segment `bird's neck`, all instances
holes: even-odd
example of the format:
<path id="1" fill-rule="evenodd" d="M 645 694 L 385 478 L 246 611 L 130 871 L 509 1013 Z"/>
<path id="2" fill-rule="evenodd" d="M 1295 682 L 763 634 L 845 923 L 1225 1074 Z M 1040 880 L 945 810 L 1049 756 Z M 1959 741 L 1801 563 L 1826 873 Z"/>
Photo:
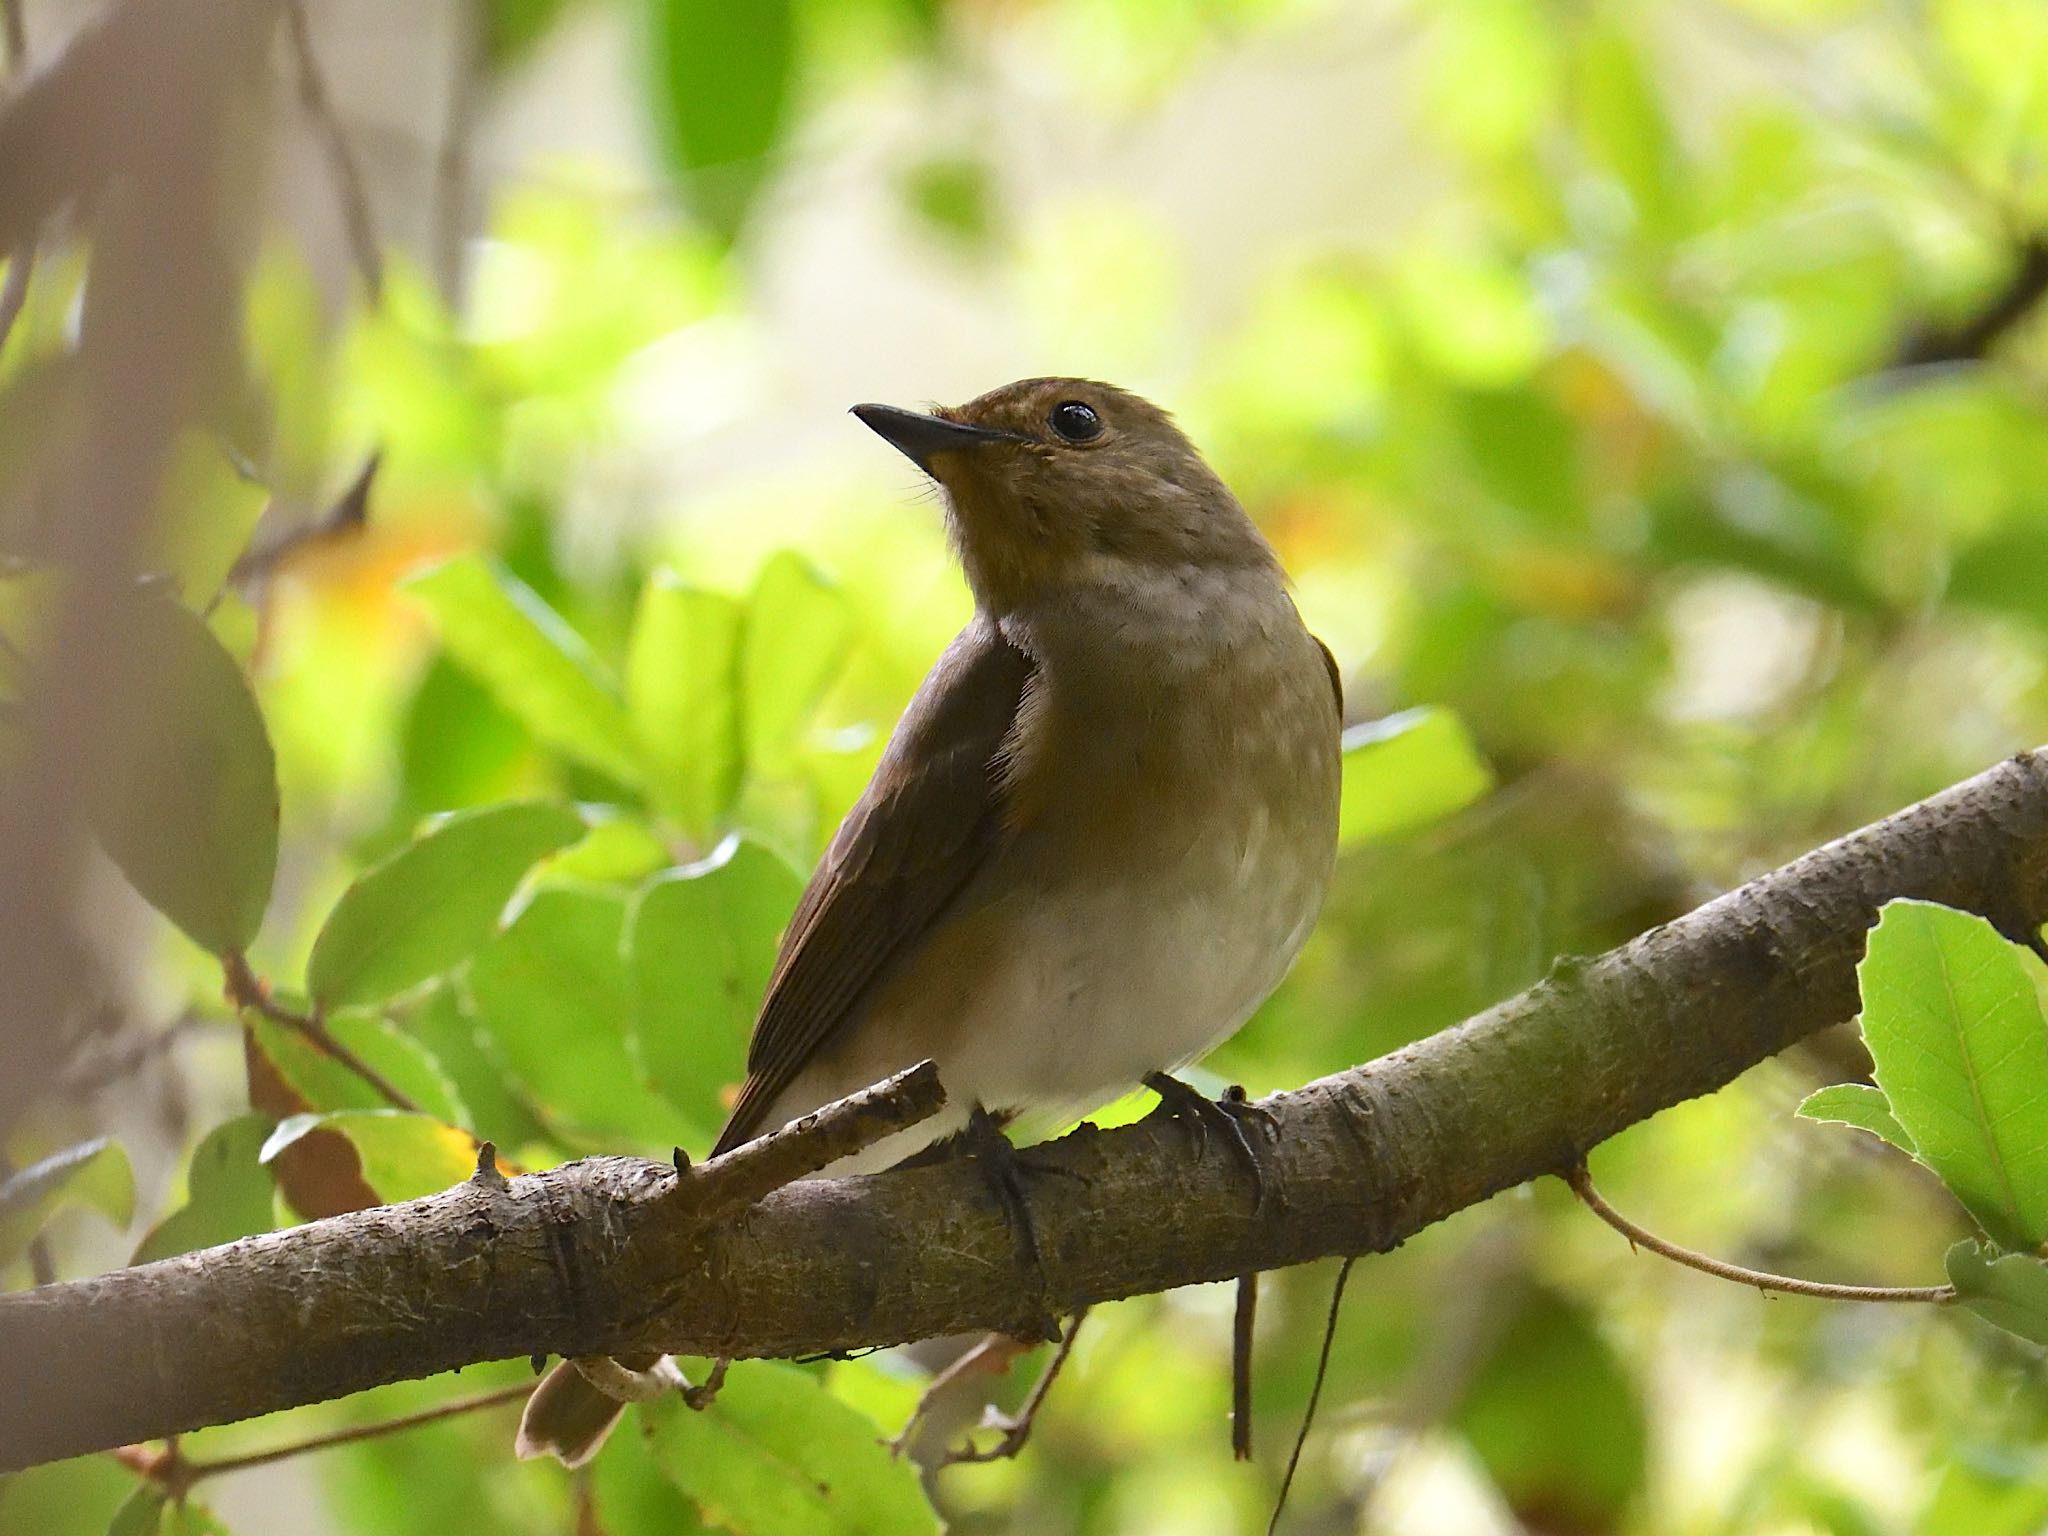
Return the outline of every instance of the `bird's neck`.
<path id="1" fill-rule="evenodd" d="M 1106 561 L 1087 575 L 993 617 L 1004 635 L 1033 658 L 1054 683 L 1084 680 L 1113 688 L 1142 680 L 1147 687 L 1209 672 L 1240 659 L 1253 663 L 1300 622 L 1277 568 L 1183 566 L 1170 569 Z"/>

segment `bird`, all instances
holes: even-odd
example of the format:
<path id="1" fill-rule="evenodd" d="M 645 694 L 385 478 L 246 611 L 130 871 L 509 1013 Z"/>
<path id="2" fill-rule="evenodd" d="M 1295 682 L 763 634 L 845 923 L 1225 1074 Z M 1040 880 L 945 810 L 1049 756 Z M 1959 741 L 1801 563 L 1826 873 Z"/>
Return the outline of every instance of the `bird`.
<path id="1" fill-rule="evenodd" d="M 1242 1106 L 1215 1103 L 1170 1075 L 1235 1032 L 1281 982 L 1318 919 L 1337 848 L 1343 684 L 1333 654 L 1304 626 L 1276 551 L 1167 413 L 1135 394 L 1092 380 L 1049 376 L 1012 382 L 958 406 L 923 412 L 865 403 L 851 412 L 936 482 L 975 611 L 910 700 L 866 788 L 839 826 L 789 921 L 750 1040 L 746 1074 L 714 1156 L 923 1060 L 934 1061 L 948 1100 L 942 1112 L 820 1172 L 825 1177 L 886 1169 L 953 1137 L 1052 1130 L 1146 1083 L 1171 1111 L 1231 1118 Z M 637 1380 L 651 1393 L 667 1383 L 652 1358 L 619 1362 L 628 1381 L 601 1391 L 575 1361 L 560 1365 L 529 1400 L 516 1450 L 579 1464 L 595 1454 Z"/>

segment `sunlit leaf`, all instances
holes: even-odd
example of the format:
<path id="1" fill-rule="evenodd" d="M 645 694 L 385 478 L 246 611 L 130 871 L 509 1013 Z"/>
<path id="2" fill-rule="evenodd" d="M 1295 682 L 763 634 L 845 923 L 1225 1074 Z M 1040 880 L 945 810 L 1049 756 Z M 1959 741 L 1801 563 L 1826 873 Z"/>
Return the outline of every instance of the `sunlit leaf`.
<path id="1" fill-rule="evenodd" d="M 796 33 L 790 0 L 755 0 L 741 7 L 715 0 L 646 0 L 650 99 L 662 147 L 692 209 L 713 229 L 728 239 L 737 233 L 769 168 L 769 157 L 784 131 L 795 71 Z"/>
<path id="2" fill-rule="evenodd" d="M 815 1376 L 780 1362 L 750 1361 L 737 1364 L 710 1408 L 694 1412 L 672 1397 L 641 1407 L 654 1455 L 671 1482 L 693 1499 L 708 1522 L 744 1536 L 911 1536 L 940 1529 L 913 1466 L 885 1450 L 876 1424 L 830 1394 Z"/>
<path id="3" fill-rule="evenodd" d="M 1926 902 L 1899 900 L 1885 905 L 1859 969 L 1865 1038 L 1875 1063 L 1874 1077 L 1920 1157 L 1963 1202 L 1987 1233 L 2007 1248 L 2030 1249 L 2048 1236 L 2048 1027 L 2029 973 L 2012 947 L 1983 919 Z"/>
<path id="4" fill-rule="evenodd" d="M 748 760 L 778 767 L 786 763 L 825 691 L 842 670 L 853 631 L 853 617 L 843 594 L 800 556 L 786 550 L 770 559 L 762 570 L 747 604 L 741 671 Z"/>
<path id="5" fill-rule="evenodd" d="M 519 62 L 532 52 L 555 24 L 567 7 L 567 0 L 486 0 L 480 8 L 483 61 L 489 69 L 501 71 Z"/>
<path id="6" fill-rule="evenodd" d="M 1964 1305 L 1996 1326 L 2037 1344 L 2048 1345 L 2048 1265 L 2029 1254 L 2004 1253 L 1989 1245 L 1965 1239 L 1949 1249 L 1944 1259 L 1946 1271 Z"/>
<path id="7" fill-rule="evenodd" d="M 44 1536 L 103 1536 L 113 1515 L 136 1492 L 136 1477 L 108 1456 L 82 1456 L 29 1468 L 0 1478 L 0 1530 Z"/>
<path id="8" fill-rule="evenodd" d="M 432 612 L 449 654 L 470 673 L 539 740 L 557 752 L 631 787 L 641 781 L 642 767 L 621 693 L 582 638 L 526 585 L 485 557 L 464 555 L 411 578 L 407 586 Z"/>
<path id="9" fill-rule="evenodd" d="M 498 1054 L 546 1122 L 609 1150 L 668 1151 L 683 1132 L 678 1116 L 646 1085 L 628 1046 L 629 989 L 622 949 L 625 908 L 623 898 L 597 890 L 559 888 L 540 891 L 516 920 L 477 954 L 469 984 L 481 1023 Z"/>
<path id="10" fill-rule="evenodd" d="M 51 1154 L 0 1181 L 0 1265 L 17 1258 L 57 1212 L 66 1206 L 83 1206 L 98 1211 L 117 1226 L 126 1226 L 133 1216 L 135 1189 L 133 1173 L 125 1147 L 108 1137 L 97 1137 Z"/>
<path id="11" fill-rule="evenodd" d="M 138 597 L 119 612 L 119 707 L 101 761 L 85 766 L 94 831 L 136 890 L 202 946 L 217 953 L 243 949 L 255 937 L 268 903 L 277 859 L 279 801 L 272 748 L 254 698 L 237 664 L 197 616 L 161 597 Z"/>
<path id="12" fill-rule="evenodd" d="M 1345 847 L 1405 833 L 1444 818 L 1492 790 L 1494 777 L 1457 714 L 1441 708 L 1420 708 L 1351 728 L 1344 732 L 1339 842 Z"/>
<path id="13" fill-rule="evenodd" d="M 649 764 L 649 788 L 657 803 L 687 831 L 703 840 L 722 822 L 737 795 L 743 765 L 739 654 L 743 610 L 730 597 L 688 586 L 665 567 L 654 572 L 642 590 L 628 652 L 626 688 L 632 720 Z"/>
<path id="14" fill-rule="evenodd" d="M 389 1108 L 295 1115 L 279 1123 L 262 1147 L 259 1160 L 267 1164 L 308 1134 L 325 1128 L 345 1136 L 359 1155 L 362 1177 L 385 1203 L 397 1203 L 439 1192 L 469 1177 L 475 1169 L 478 1143 L 473 1135 L 428 1116 Z"/>
<path id="15" fill-rule="evenodd" d="M 663 1474 L 637 1415 L 629 1415 L 628 1421 L 610 1439 L 591 1468 L 591 1495 L 600 1524 L 612 1536 L 694 1536 L 709 1530 L 698 1517 L 696 1506 Z"/>
<path id="16" fill-rule="evenodd" d="M 1845 1124 L 1868 1132 L 1911 1156 L 1916 1155 L 1912 1140 L 1898 1123 L 1882 1090 L 1868 1084 L 1832 1084 L 1811 1094 L 1796 1109 L 1798 1116 L 1818 1121 Z"/>
<path id="17" fill-rule="evenodd" d="M 308 971 L 309 989 L 325 1008 L 384 1000 L 456 967 L 488 936 L 516 887 L 537 860 L 582 836 L 585 824 L 573 810 L 557 805 L 533 803 L 491 807 L 452 815 L 410 846 L 360 876 L 336 903 L 315 943 Z"/>
<path id="18" fill-rule="evenodd" d="M 107 1527 L 107 1536 L 158 1536 L 166 1506 L 166 1494 L 153 1484 L 143 1483 L 120 1507 Z"/>
<path id="19" fill-rule="evenodd" d="M 779 938 L 802 890 L 801 878 L 780 857 L 758 843 L 733 838 L 703 862 L 665 873 L 644 887 L 632 915 L 629 939 L 635 1045 L 654 1084 L 690 1118 L 705 1143 L 725 1117 L 724 1091 L 743 1079 L 748 1036 L 774 964 Z"/>
<path id="20" fill-rule="evenodd" d="M 204 1136 L 190 1158 L 186 1203 L 160 1221 L 143 1239 L 130 1262 L 139 1264 L 221 1244 L 272 1228 L 273 1192 L 271 1173 L 259 1163 L 259 1153 L 272 1127 L 268 1117 L 250 1114 L 227 1120 Z"/>
<path id="21" fill-rule="evenodd" d="M 425 1112 L 458 1124 L 468 1117 L 452 1082 L 423 1042 L 379 1016 L 357 1013 L 327 1020 L 327 1031 L 346 1049 Z M 350 1066 L 326 1052 L 293 1027 L 259 1016 L 245 1020 L 250 1048 L 258 1050 L 295 1098 L 291 1109 L 329 1110 L 389 1107 L 381 1092 Z"/>

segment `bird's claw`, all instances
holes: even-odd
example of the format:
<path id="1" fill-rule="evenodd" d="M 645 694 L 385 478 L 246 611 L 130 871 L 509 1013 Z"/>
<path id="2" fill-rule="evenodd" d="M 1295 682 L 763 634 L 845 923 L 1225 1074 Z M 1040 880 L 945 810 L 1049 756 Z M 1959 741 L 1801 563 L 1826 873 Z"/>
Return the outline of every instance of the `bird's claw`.
<path id="1" fill-rule="evenodd" d="M 1265 1210 L 1270 1192 L 1262 1157 L 1249 1132 L 1255 1126 L 1263 1137 L 1273 1137 L 1279 1120 L 1268 1107 L 1249 1101 L 1241 1085 L 1232 1085 L 1216 1100 L 1165 1072 L 1154 1072 L 1146 1076 L 1144 1082 L 1162 1101 L 1155 1113 L 1192 1124 L 1195 1136 L 1198 1158 L 1205 1153 L 1212 1133 L 1226 1139 L 1247 1168 L 1253 1184 L 1255 1213 Z"/>

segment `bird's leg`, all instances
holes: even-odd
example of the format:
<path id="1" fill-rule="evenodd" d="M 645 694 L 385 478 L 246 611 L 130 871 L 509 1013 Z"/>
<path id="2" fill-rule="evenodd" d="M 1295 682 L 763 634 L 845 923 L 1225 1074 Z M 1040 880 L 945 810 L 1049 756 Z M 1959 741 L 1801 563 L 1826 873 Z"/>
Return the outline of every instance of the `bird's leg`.
<path id="1" fill-rule="evenodd" d="M 1045 1289 L 1045 1270 L 1021 1175 L 1018 1152 L 1002 1131 L 1000 1122 L 977 1103 L 961 1136 L 962 1149 L 972 1158 L 1016 1234 L 1022 1260 L 1039 1276 L 1041 1298 Z M 1058 1337 L 1057 1322 L 1041 1300 L 1039 1317 L 1032 1330 L 1036 1337 L 1049 1340 Z"/>
<path id="2" fill-rule="evenodd" d="M 1017 1413 L 1004 1415 L 992 1407 L 985 1410 L 981 1427 L 1002 1430 L 1001 1439 L 983 1450 L 966 1443 L 946 1453 L 937 1465 L 941 1467 L 961 1463 L 976 1463 L 1013 1458 L 1019 1453 L 1028 1439 L 1038 1413 L 1054 1382 L 1065 1365 L 1089 1309 L 1084 1306 L 1074 1314 L 1054 1354 Z"/>
<path id="3" fill-rule="evenodd" d="M 1254 1211 L 1263 1210 L 1269 1191 L 1262 1158 L 1247 1129 L 1255 1124 L 1262 1135 L 1270 1135 L 1276 1118 L 1270 1110 L 1248 1101 L 1244 1089 L 1236 1084 L 1228 1088 L 1220 1099 L 1212 1100 L 1198 1090 L 1163 1071 L 1147 1074 L 1143 1083 L 1161 1098 L 1157 1113 L 1188 1121 L 1195 1127 L 1198 1149 L 1205 1147 L 1212 1129 L 1227 1137 L 1249 1171 L 1254 1188 Z"/>

